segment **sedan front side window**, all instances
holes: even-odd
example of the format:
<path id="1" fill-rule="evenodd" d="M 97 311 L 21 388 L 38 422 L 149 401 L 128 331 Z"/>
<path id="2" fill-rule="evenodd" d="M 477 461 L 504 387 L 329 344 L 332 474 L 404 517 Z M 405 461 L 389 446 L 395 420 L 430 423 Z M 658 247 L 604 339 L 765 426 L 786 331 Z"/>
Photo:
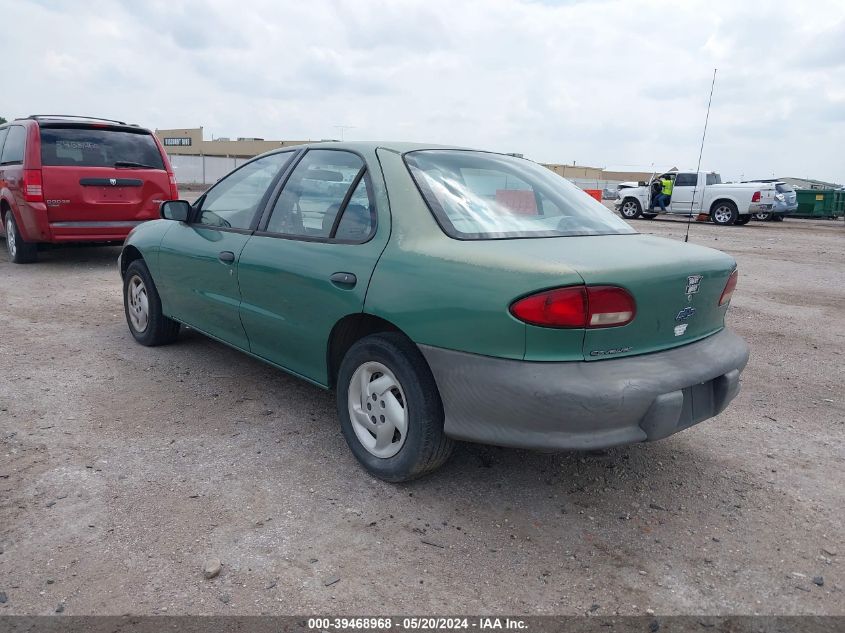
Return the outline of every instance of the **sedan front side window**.
<path id="1" fill-rule="evenodd" d="M 274 179 L 291 159 L 293 152 L 280 152 L 251 161 L 227 176 L 208 191 L 201 204 L 198 222 L 203 225 L 224 228 L 249 229 L 261 201 Z"/>

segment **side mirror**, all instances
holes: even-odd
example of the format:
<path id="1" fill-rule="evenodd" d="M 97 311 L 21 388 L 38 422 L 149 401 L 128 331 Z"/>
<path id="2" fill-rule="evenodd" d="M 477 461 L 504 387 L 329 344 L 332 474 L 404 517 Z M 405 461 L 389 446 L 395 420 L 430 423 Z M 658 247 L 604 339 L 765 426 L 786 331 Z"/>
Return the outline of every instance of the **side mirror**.
<path id="1" fill-rule="evenodd" d="M 187 222 L 190 216 L 192 210 L 192 206 L 189 202 L 182 200 L 170 200 L 162 203 L 160 207 L 160 214 L 163 219 L 168 219 L 183 222 Z"/>

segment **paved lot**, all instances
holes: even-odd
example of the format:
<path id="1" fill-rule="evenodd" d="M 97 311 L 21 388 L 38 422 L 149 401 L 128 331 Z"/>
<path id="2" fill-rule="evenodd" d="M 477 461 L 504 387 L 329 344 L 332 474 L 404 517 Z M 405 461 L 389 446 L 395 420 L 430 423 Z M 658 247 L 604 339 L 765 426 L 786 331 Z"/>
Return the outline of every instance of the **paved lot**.
<path id="1" fill-rule="evenodd" d="M 795 220 L 728 228 L 693 224 L 691 241 L 726 250 L 738 259 L 742 277 L 728 321 L 751 342 L 752 356 L 739 398 L 723 415 L 664 441 L 592 454 L 546 454 L 464 445 L 441 472 L 400 487 L 370 479 L 356 464 L 340 436 L 331 395 L 189 331 L 169 348 L 146 349 L 134 343 L 124 324 L 114 248 L 70 248 L 45 252 L 37 265 L 13 266 L 0 257 L 0 591 L 7 596 L 0 613 L 53 613 L 61 603 L 65 614 L 180 613 L 623 613 L 845 613 L 845 395 L 845 227 L 842 222 Z M 684 232 L 681 221 L 635 222 L 639 230 L 677 238 Z M 218 556 L 224 569 L 213 581 L 202 578 L 203 560 Z"/>

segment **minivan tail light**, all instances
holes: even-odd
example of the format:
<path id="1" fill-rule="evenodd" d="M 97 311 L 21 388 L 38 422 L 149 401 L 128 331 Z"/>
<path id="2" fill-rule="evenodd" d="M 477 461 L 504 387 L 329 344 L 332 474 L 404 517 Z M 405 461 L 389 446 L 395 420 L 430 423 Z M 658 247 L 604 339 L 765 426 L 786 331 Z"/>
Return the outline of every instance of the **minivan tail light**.
<path id="1" fill-rule="evenodd" d="M 169 180 L 170 194 L 171 199 L 174 200 L 180 199 L 179 198 L 178 186 L 175 177 L 174 173 L 169 173 L 168 176 Z"/>
<path id="2" fill-rule="evenodd" d="M 24 169 L 22 181 L 24 198 L 26 202 L 44 202 L 43 189 L 42 173 L 40 169 Z"/>
<path id="3" fill-rule="evenodd" d="M 729 303 L 737 285 L 738 277 L 738 271 L 736 268 L 731 274 L 728 279 L 719 301 L 719 306 Z"/>
<path id="4" fill-rule="evenodd" d="M 759 202 L 761 199 L 761 191 L 757 191 L 753 194 L 751 202 Z"/>
<path id="5" fill-rule="evenodd" d="M 573 286 L 543 291 L 518 300 L 511 305 L 510 310 L 512 315 L 523 322 L 544 327 L 563 328 L 599 328 L 621 326 L 632 321 L 636 313 L 634 298 L 624 289 L 612 286 Z"/>

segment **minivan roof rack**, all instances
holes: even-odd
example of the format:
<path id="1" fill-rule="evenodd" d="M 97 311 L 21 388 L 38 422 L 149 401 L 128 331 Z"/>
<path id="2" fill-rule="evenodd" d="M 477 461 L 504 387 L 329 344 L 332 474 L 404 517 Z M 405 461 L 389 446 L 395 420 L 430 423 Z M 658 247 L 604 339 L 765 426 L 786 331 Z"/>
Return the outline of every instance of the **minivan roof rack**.
<path id="1" fill-rule="evenodd" d="M 35 120 L 44 119 L 81 119 L 97 121 L 102 121 L 120 124 L 121 125 L 128 125 L 123 121 L 110 119 L 99 117 L 84 116 L 76 115 L 66 115 L 50 114 L 48 115 L 40 114 L 38 115 L 31 115 L 26 118 Z"/>

